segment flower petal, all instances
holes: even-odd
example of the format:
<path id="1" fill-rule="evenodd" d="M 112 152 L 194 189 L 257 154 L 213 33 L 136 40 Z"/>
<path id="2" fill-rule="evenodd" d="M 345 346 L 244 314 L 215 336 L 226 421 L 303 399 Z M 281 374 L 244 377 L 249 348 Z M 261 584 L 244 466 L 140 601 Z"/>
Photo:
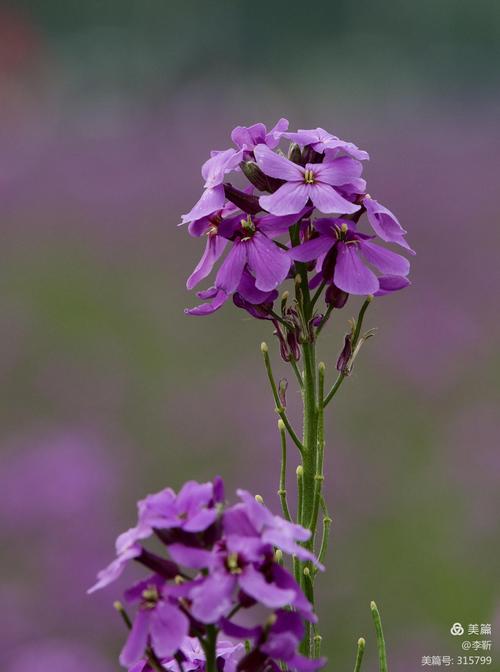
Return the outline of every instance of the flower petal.
<path id="1" fill-rule="evenodd" d="M 211 299 L 208 303 L 202 304 L 193 308 L 189 308 L 184 311 L 187 314 L 195 316 L 202 316 L 214 313 L 216 311 L 228 300 L 229 296 L 227 293 L 222 290 L 217 290 L 212 293 Z"/>
<path id="2" fill-rule="evenodd" d="M 192 289 L 210 274 L 215 264 L 222 254 L 226 246 L 228 241 L 220 236 L 216 235 L 208 237 L 204 253 L 193 272 L 189 277 L 186 284 L 187 289 Z"/>
<path id="3" fill-rule="evenodd" d="M 363 295 L 374 294 L 379 288 L 379 283 L 377 278 L 373 272 L 363 264 L 356 245 L 352 244 L 338 244 L 338 250 L 334 273 L 334 281 L 336 286 L 344 291 L 352 294 Z"/>
<path id="4" fill-rule="evenodd" d="M 307 202 L 309 197 L 309 186 L 302 182 L 295 181 L 283 184 L 277 191 L 272 194 L 259 197 L 259 203 L 263 209 L 274 215 L 290 215 L 298 213 L 303 209 Z"/>
<path id="5" fill-rule="evenodd" d="M 274 290 L 286 277 L 290 268 L 291 261 L 288 255 L 280 248 L 263 234 L 257 231 L 252 238 L 245 243 L 247 247 L 248 257 L 248 265 L 255 277 L 255 283 L 257 288 L 265 292 Z"/>
<path id="6" fill-rule="evenodd" d="M 382 296 L 395 291 L 398 291 L 410 285 L 410 281 L 405 277 L 399 276 L 381 276 L 379 280 L 380 289 L 376 292 L 375 291 L 375 296 Z"/>
<path id="7" fill-rule="evenodd" d="M 173 560 L 179 564 L 183 565 L 192 569 L 200 569 L 208 567 L 212 560 L 212 553 L 207 550 L 193 547 L 189 547 L 179 543 L 169 545 L 168 550 Z"/>
<path id="8" fill-rule="evenodd" d="M 304 169 L 283 156 L 274 152 L 264 144 L 260 144 L 255 147 L 254 152 L 256 161 L 260 169 L 268 176 L 291 181 L 303 181 L 303 177 Z"/>
<path id="9" fill-rule="evenodd" d="M 291 589 L 282 589 L 273 584 L 266 581 L 263 575 L 259 572 L 250 564 L 239 577 L 239 586 L 250 596 L 262 604 L 270 608 L 276 608 L 285 606 L 293 601 L 295 597 L 295 591 Z"/>
<path id="10" fill-rule="evenodd" d="M 359 178 L 362 172 L 362 164 L 358 161 L 349 157 L 342 157 L 320 164 L 307 164 L 306 167 L 312 170 L 317 180 L 333 186 L 340 186 L 344 184 L 348 184 L 353 178 Z"/>
<path id="11" fill-rule="evenodd" d="M 365 259 L 376 267 L 383 273 L 389 275 L 404 276 L 408 275 L 410 268 L 409 261 L 403 256 L 381 247 L 371 242 L 365 241 L 360 241 L 359 244 L 361 251 Z"/>
<path id="12" fill-rule="evenodd" d="M 411 248 L 404 238 L 405 231 L 394 214 L 374 199 L 365 196 L 363 204 L 366 209 L 368 220 L 372 228 L 379 237 L 386 242 L 393 242 L 407 249 L 413 254 L 416 254 Z"/>
<path id="13" fill-rule="evenodd" d="M 153 612 L 149 610 L 140 609 L 136 615 L 133 624 L 126 642 L 120 654 L 119 661 L 122 666 L 128 667 L 138 662 L 144 655 L 148 640 L 149 628 L 150 623 Z"/>
<path id="14" fill-rule="evenodd" d="M 255 284 L 255 278 L 245 270 L 242 276 L 242 278 L 237 291 L 247 301 L 252 304 L 257 305 L 261 304 L 267 301 L 274 301 L 277 297 L 277 293 L 275 292 L 262 291 L 258 289 Z"/>
<path id="15" fill-rule="evenodd" d="M 180 609 L 166 602 L 158 604 L 151 619 L 150 631 L 153 649 L 159 658 L 166 658 L 174 655 L 181 646 L 185 638 L 189 632 L 189 620 Z"/>
<path id="16" fill-rule="evenodd" d="M 360 206 L 349 201 L 343 198 L 332 186 L 319 182 L 310 185 L 310 197 L 314 205 L 322 212 L 328 214 L 332 213 L 345 214 L 350 214 L 359 210 Z"/>
<path id="17" fill-rule="evenodd" d="M 306 262 L 314 260 L 328 251 L 335 244 L 336 240 L 333 235 L 320 235 L 320 236 L 306 242 L 301 245 L 292 248 L 288 251 L 288 255 L 295 261 Z"/>
<path id="18" fill-rule="evenodd" d="M 210 188 L 205 189 L 200 199 L 193 207 L 190 212 L 182 216 L 181 220 L 183 224 L 208 216 L 221 209 L 224 204 L 225 198 L 223 185 L 221 183 L 220 185 Z"/>
<path id="19" fill-rule="evenodd" d="M 229 294 L 233 293 L 238 287 L 247 259 L 247 249 L 245 245 L 238 240 L 234 243 L 232 248 L 220 268 L 217 274 L 215 283 L 218 288 Z"/>
<path id="20" fill-rule="evenodd" d="M 241 160 L 241 152 L 237 152 L 232 148 L 226 150 L 216 152 L 202 165 L 202 175 L 205 180 L 205 188 L 212 188 L 222 183 L 226 173 L 236 168 Z"/>
<path id="21" fill-rule="evenodd" d="M 232 604 L 231 596 L 236 583 L 236 578 L 232 575 L 220 572 L 211 574 L 207 579 L 193 589 L 190 594 L 192 601 L 192 614 L 195 618 L 204 623 L 214 623 L 230 609 Z"/>

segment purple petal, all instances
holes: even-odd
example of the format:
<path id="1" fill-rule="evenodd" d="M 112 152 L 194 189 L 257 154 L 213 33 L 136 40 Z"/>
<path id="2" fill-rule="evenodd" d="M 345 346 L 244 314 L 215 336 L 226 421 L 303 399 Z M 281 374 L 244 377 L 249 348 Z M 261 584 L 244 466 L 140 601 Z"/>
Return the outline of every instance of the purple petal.
<path id="1" fill-rule="evenodd" d="M 404 238 L 405 231 L 394 214 L 375 200 L 367 197 L 362 201 L 366 209 L 369 222 L 375 232 L 380 238 L 386 242 L 392 242 L 400 245 L 404 247 L 414 254 L 414 252 L 410 247 Z"/>
<path id="2" fill-rule="evenodd" d="M 403 256 L 381 247 L 373 243 L 366 241 L 360 241 L 359 244 L 361 251 L 366 260 L 377 268 L 383 273 L 389 275 L 399 275 L 405 276 L 409 274 L 410 266 L 409 261 Z"/>
<path id="3" fill-rule="evenodd" d="M 247 301 L 252 304 L 257 305 L 261 304 L 267 301 L 274 301 L 277 297 L 276 292 L 262 291 L 257 288 L 255 284 L 255 279 L 246 269 L 243 273 L 241 281 L 238 287 L 238 293 Z"/>
<path id="4" fill-rule="evenodd" d="M 206 233 L 210 228 L 212 226 L 212 222 L 210 216 L 206 216 L 199 219 L 190 222 L 188 226 L 188 231 L 191 236 L 196 237 L 200 237 Z M 181 221 L 180 227 L 183 223 Z"/>
<path id="5" fill-rule="evenodd" d="M 266 134 L 266 126 L 262 123 L 257 123 L 248 127 L 242 126 L 238 126 L 234 128 L 231 134 L 231 139 L 239 148 L 243 149 L 252 150 L 256 144 L 263 143 L 265 142 Z"/>
<path id="6" fill-rule="evenodd" d="M 205 189 L 200 199 L 191 210 L 190 212 L 182 216 L 181 220 L 183 224 L 191 221 L 198 220 L 214 213 L 223 207 L 225 198 L 223 185 L 222 184 L 213 188 Z"/>
<path id="7" fill-rule="evenodd" d="M 182 544 L 170 544 L 168 549 L 172 559 L 177 563 L 193 569 L 201 569 L 210 566 L 213 556 L 210 551 L 203 549 L 185 546 Z"/>
<path id="8" fill-rule="evenodd" d="M 114 560 L 104 569 L 99 572 L 97 576 L 97 582 L 86 592 L 90 594 L 105 587 L 119 578 L 129 560 L 138 557 L 141 553 L 141 547 L 137 544 L 135 544 L 123 552 L 119 557 Z"/>
<path id="9" fill-rule="evenodd" d="M 215 623 L 231 608 L 232 602 L 231 598 L 236 582 L 235 576 L 224 573 L 214 573 L 207 578 L 203 583 L 193 589 L 190 594 L 192 601 L 192 615 L 197 619 L 203 623 Z"/>
<path id="10" fill-rule="evenodd" d="M 239 577 L 239 586 L 250 596 L 262 604 L 270 608 L 276 608 L 285 606 L 293 601 L 295 595 L 295 591 L 288 589 L 282 589 L 273 584 L 266 581 L 263 575 L 250 565 L 243 572 Z"/>
<path id="11" fill-rule="evenodd" d="M 232 148 L 226 150 L 214 153 L 202 166 L 202 175 L 205 180 L 205 188 L 209 189 L 222 184 L 225 174 L 236 168 L 241 160 L 241 152 L 237 152 Z"/>
<path id="12" fill-rule="evenodd" d="M 216 235 L 208 236 L 205 251 L 199 262 L 192 273 L 189 277 L 186 284 L 187 289 L 192 289 L 210 274 L 215 264 L 222 254 L 226 246 L 228 241 L 220 236 Z"/>
<path id="13" fill-rule="evenodd" d="M 151 622 L 150 629 L 153 648 L 158 657 L 163 658 L 173 656 L 182 644 L 189 631 L 189 621 L 179 608 L 175 607 L 169 603 L 163 602 L 156 607 Z"/>
<path id="14" fill-rule="evenodd" d="M 306 262 L 314 260 L 329 250 L 335 244 L 336 240 L 333 235 L 320 235 L 320 236 L 306 242 L 301 245 L 292 248 L 288 251 L 288 255 L 295 261 Z"/>
<path id="15" fill-rule="evenodd" d="M 341 157 L 331 161 L 325 162 L 321 164 L 307 164 L 306 168 L 312 170 L 317 180 L 321 182 L 329 184 L 333 186 L 338 186 L 349 183 L 352 178 L 359 178 L 362 172 L 362 164 L 358 161 L 349 157 Z"/>
<path id="16" fill-rule="evenodd" d="M 287 130 L 289 125 L 289 121 L 284 118 L 280 118 L 276 124 L 267 134 L 265 138 L 265 143 L 270 149 L 274 149 L 279 143 L 283 133 Z"/>
<path id="17" fill-rule="evenodd" d="M 149 627 L 153 611 L 151 610 L 140 609 L 137 613 L 125 645 L 121 651 L 119 661 L 122 666 L 127 667 L 137 663 L 143 657 L 148 641 Z"/>
<path id="18" fill-rule="evenodd" d="M 217 512 L 214 508 L 210 509 L 205 508 L 201 510 L 194 515 L 190 517 L 188 521 L 182 526 L 185 531 L 190 532 L 200 532 L 205 530 L 214 523 L 217 517 Z"/>
<path id="19" fill-rule="evenodd" d="M 313 672 L 318 669 L 323 668 L 327 661 L 325 657 L 319 658 L 310 659 L 306 657 L 296 653 L 292 658 L 287 661 L 289 668 L 297 672 Z"/>
<path id="20" fill-rule="evenodd" d="M 339 244 L 337 247 L 338 250 L 334 273 L 334 281 L 336 286 L 346 292 L 359 295 L 366 295 L 373 294 L 379 289 L 379 283 L 374 273 L 364 265 L 360 257 L 356 244 Z"/>
<path id="21" fill-rule="evenodd" d="M 345 214 L 350 214 L 359 210 L 360 206 L 349 201 L 344 198 L 331 186 L 320 182 L 317 182 L 309 186 L 309 195 L 314 205 L 322 212 L 328 214 L 332 213 Z"/>
<path id="22" fill-rule="evenodd" d="M 265 292 L 274 290 L 287 276 L 291 264 L 291 260 L 285 252 L 263 234 L 256 232 L 251 239 L 246 242 L 248 257 L 248 264 L 255 277 L 255 283 L 257 288 Z"/>
<path id="23" fill-rule="evenodd" d="M 254 153 L 256 161 L 261 170 L 268 176 L 283 179 L 289 181 L 303 181 L 304 177 L 304 169 L 283 156 L 274 152 L 264 144 L 255 146 Z"/>
<path id="24" fill-rule="evenodd" d="M 379 278 L 379 282 L 380 288 L 376 293 L 375 291 L 375 296 L 382 296 L 395 291 L 398 291 L 410 285 L 410 281 L 405 277 L 399 276 L 383 276 Z"/>
<path id="25" fill-rule="evenodd" d="M 229 296 L 227 293 L 222 290 L 217 290 L 216 294 L 215 294 L 210 302 L 201 305 L 193 308 L 185 309 L 185 313 L 190 315 L 197 316 L 202 316 L 214 313 L 216 311 L 228 300 Z"/>
<path id="26" fill-rule="evenodd" d="M 298 213 L 303 209 L 307 202 L 309 197 L 309 186 L 302 182 L 297 181 L 283 184 L 277 191 L 272 194 L 259 197 L 259 203 L 262 208 L 275 215 L 290 215 Z"/>
<path id="27" fill-rule="evenodd" d="M 215 284 L 220 289 L 229 294 L 233 293 L 237 288 L 241 279 L 244 268 L 247 261 L 247 249 L 244 243 L 236 241 L 218 271 Z"/>
<path id="28" fill-rule="evenodd" d="M 275 237 L 287 232 L 291 226 L 295 224 L 311 210 L 307 208 L 303 208 L 300 212 L 284 216 L 278 216 L 271 214 L 266 214 L 258 217 L 255 221 L 256 225 L 260 231 L 264 233 L 269 237 Z"/>

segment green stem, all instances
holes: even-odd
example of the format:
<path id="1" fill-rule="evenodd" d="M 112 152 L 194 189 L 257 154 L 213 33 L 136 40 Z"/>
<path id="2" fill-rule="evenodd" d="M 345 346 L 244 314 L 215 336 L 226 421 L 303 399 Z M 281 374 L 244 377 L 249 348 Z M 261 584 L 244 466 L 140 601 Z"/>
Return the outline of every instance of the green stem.
<path id="1" fill-rule="evenodd" d="M 287 461 L 286 431 L 285 423 L 280 419 L 278 422 L 278 427 L 281 439 L 282 454 L 280 480 L 280 486 L 278 492 L 281 502 L 282 510 L 285 517 L 288 521 L 291 521 L 291 516 L 289 510 L 287 499 L 286 479 Z"/>
<path id="2" fill-rule="evenodd" d="M 376 634 L 379 663 L 379 668 L 380 672 L 388 672 L 387 660 L 385 643 L 382 626 L 381 618 L 376 604 L 373 600 L 370 606 L 373 620 L 374 622 Z"/>
<path id="3" fill-rule="evenodd" d="M 323 563 L 327 552 L 329 540 L 329 536 L 332 519 L 329 515 L 325 514 L 323 518 L 323 530 L 321 543 L 320 550 L 318 556 L 319 563 Z"/>
<path id="4" fill-rule="evenodd" d="M 302 376 L 295 360 L 291 358 L 290 362 L 290 366 L 291 365 L 297 379 L 299 386 L 299 387 L 302 391 L 303 387 L 303 381 Z"/>
<path id="5" fill-rule="evenodd" d="M 311 300 L 311 308 L 314 308 L 315 305 L 322 292 L 326 285 L 326 280 L 323 280 L 316 291 Z"/>
<path id="6" fill-rule="evenodd" d="M 315 482 L 317 455 L 317 421 L 316 388 L 315 348 L 313 343 L 303 343 L 304 365 L 304 380 L 303 399 L 304 413 L 302 466 L 304 471 L 304 484 L 302 522 L 309 526 L 312 520 L 314 508 Z M 314 534 L 312 534 L 307 544 L 309 549 L 314 549 Z"/>
<path id="7" fill-rule="evenodd" d="M 365 313 L 369 305 L 372 302 L 373 298 L 370 294 L 364 302 L 360 310 L 354 329 L 351 342 L 351 349 L 354 353 L 360 337 L 361 330 Z M 324 403 L 324 407 L 326 407 L 337 392 L 346 377 L 347 374 L 341 372 L 331 389 L 325 398 Z"/>
<path id="8" fill-rule="evenodd" d="M 215 626 L 211 625 L 207 627 L 207 636 L 205 640 L 201 642 L 203 648 L 205 653 L 206 663 L 205 668 L 206 672 L 217 672 L 216 653 L 216 649 L 217 631 Z"/>
<path id="9" fill-rule="evenodd" d="M 318 390 L 317 415 L 317 448 L 314 490 L 314 503 L 312 516 L 309 522 L 309 528 L 314 536 L 316 531 L 317 521 L 322 494 L 322 489 L 324 478 L 323 468 L 325 443 L 324 436 L 324 402 L 323 404 L 324 390 L 325 364 L 321 361 L 318 366 Z"/>
<path id="10" fill-rule="evenodd" d="M 357 646 L 357 652 L 354 670 L 354 672 L 360 672 L 361 665 L 363 658 L 365 647 L 365 639 L 361 637 L 358 641 Z"/>
<path id="11" fill-rule="evenodd" d="M 290 423 L 285 410 L 282 405 L 279 396 L 270 361 L 268 347 L 266 343 L 261 343 L 261 351 L 263 355 L 266 369 L 276 407 L 276 411 L 283 422 L 290 436 L 302 454 L 303 446 L 301 442 Z"/>

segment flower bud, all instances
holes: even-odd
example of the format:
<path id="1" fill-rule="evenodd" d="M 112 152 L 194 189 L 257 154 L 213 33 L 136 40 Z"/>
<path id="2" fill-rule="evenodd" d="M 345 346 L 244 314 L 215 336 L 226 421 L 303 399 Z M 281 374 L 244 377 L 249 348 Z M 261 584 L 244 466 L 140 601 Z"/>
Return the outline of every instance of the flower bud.
<path id="1" fill-rule="evenodd" d="M 253 185 L 260 191 L 268 191 L 268 184 L 267 177 L 258 166 L 254 161 L 245 161 L 240 164 L 241 169 L 244 174 L 251 183 Z"/>
<path id="2" fill-rule="evenodd" d="M 340 309 L 345 305 L 348 299 L 349 294 L 340 289 L 333 284 L 328 286 L 328 287 L 325 293 L 325 302 L 328 304 L 333 306 L 333 308 Z"/>
<path id="3" fill-rule="evenodd" d="M 227 182 L 224 186 L 224 191 L 226 198 L 243 211 L 251 215 L 256 214 L 262 210 L 261 206 L 260 206 L 258 197 L 251 194 L 248 194 L 234 187 Z"/>
<path id="4" fill-rule="evenodd" d="M 283 408 L 286 408 L 286 394 L 288 386 L 288 382 L 286 378 L 282 378 L 279 382 L 278 387 L 278 393 L 281 404 Z M 278 420 L 278 426 L 280 422 L 281 423 L 283 424 L 282 420 Z"/>
<path id="5" fill-rule="evenodd" d="M 288 159 L 293 162 L 297 164 L 302 164 L 302 154 L 299 146 L 297 143 L 291 142 L 288 153 Z"/>

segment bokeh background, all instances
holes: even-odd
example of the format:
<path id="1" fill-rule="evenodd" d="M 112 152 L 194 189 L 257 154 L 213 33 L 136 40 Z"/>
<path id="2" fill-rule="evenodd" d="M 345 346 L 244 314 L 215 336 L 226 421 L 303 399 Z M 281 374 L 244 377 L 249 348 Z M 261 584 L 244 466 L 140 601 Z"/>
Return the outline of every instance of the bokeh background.
<path id="1" fill-rule="evenodd" d="M 372 159 L 367 169 L 370 192 L 399 215 L 416 250 L 410 289 L 371 306 L 366 325 L 378 328 L 328 416 L 327 485 L 334 522 L 328 575 L 321 579 L 321 613 L 329 670 L 350 669 L 357 637 L 365 634 L 369 643 L 367 669 L 375 670 L 375 650 L 368 605 L 375 598 L 382 609 L 393 671 L 420 670 L 422 655 L 458 655 L 458 644 L 448 635 L 451 623 L 493 623 L 493 639 L 500 634 L 499 557 L 499 235 L 498 206 L 500 4 L 492 0 L 389 0 L 374 2 L 215 2 L 3 0 L 0 7 L 0 319 L 1 423 L 0 522 L 2 527 L 0 668 L 6 672 L 112 672 L 124 632 L 111 607 L 120 587 L 89 598 L 84 595 L 97 570 L 112 558 L 114 536 L 134 520 L 136 498 L 166 485 L 223 474 L 231 492 L 238 484 L 259 493 L 277 510 L 278 443 L 274 416 L 259 353 L 261 339 L 273 340 L 265 323 L 253 322 L 230 306 L 211 318 L 185 318 L 182 308 L 193 303 L 183 284 L 202 250 L 176 223 L 200 196 L 200 166 L 211 148 L 227 148 L 232 126 L 287 117 L 295 128 L 322 126 L 370 151 Z M 324 338 L 321 355 L 332 369 L 354 302 L 341 313 Z"/>

